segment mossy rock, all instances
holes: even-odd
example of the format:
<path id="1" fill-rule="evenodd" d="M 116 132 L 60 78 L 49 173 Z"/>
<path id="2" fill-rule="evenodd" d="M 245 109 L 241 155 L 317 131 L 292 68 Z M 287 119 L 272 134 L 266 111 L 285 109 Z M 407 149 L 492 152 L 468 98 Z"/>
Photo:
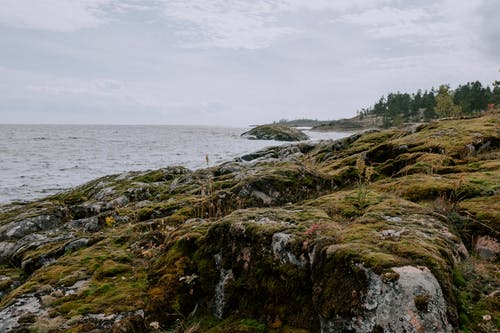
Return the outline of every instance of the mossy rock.
<path id="1" fill-rule="evenodd" d="M 175 167 L 103 177 L 68 191 L 36 202 L 0 206 L 0 244 L 7 254 L 0 268 L 0 312 L 37 300 L 42 311 L 19 317 L 5 316 L 19 324 L 18 330 L 46 331 L 64 326 L 69 331 L 112 330 L 111 324 L 102 318 L 129 318 L 139 328 L 157 322 L 162 330 L 185 330 L 213 332 L 315 332 L 333 327 L 346 331 L 388 331 L 387 324 L 366 319 L 371 328 L 353 327 L 353 316 L 361 321 L 378 310 L 366 306 L 380 284 L 386 291 L 399 284 L 403 267 L 437 280 L 440 298 L 427 292 L 418 293 L 409 298 L 407 311 L 416 315 L 410 322 L 423 321 L 434 314 L 429 309 L 445 300 L 448 308 L 439 308 L 444 321 L 463 331 L 486 332 L 496 323 L 484 316 L 498 317 L 498 285 L 497 262 L 474 257 L 474 240 L 481 236 L 498 239 L 500 178 L 498 112 L 473 119 L 455 119 L 423 125 L 412 131 L 394 129 L 357 134 L 337 141 L 305 142 L 270 148 L 244 156 L 219 166 L 193 171 Z M 85 247 L 66 250 L 66 245 L 81 239 L 89 240 Z M 34 227 L 26 234 L 17 232 L 20 224 Z M 216 301 L 215 295 L 222 291 L 225 299 Z"/>
<path id="2" fill-rule="evenodd" d="M 301 131 L 295 128 L 282 125 L 262 125 L 254 128 L 249 131 L 243 133 L 241 136 L 249 139 L 256 140 L 265 140 L 288 141 L 300 141 L 307 140 L 310 138 Z"/>

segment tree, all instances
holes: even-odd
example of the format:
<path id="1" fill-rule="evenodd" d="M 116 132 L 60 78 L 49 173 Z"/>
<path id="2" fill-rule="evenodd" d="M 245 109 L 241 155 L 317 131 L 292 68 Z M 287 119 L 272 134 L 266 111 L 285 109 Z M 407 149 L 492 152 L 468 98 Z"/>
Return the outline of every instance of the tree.
<path id="1" fill-rule="evenodd" d="M 422 107 L 425 108 L 424 113 L 424 119 L 428 121 L 429 120 L 435 118 L 436 118 L 435 108 L 436 104 L 435 96 L 433 91 L 427 92 L 427 90 L 426 89 L 422 98 Z"/>
<path id="2" fill-rule="evenodd" d="M 500 106 L 500 84 L 499 84 L 495 86 L 491 92 L 490 101 L 490 103 L 496 105 L 496 106 Z"/>
<path id="3" fill-rule="evenodd" d="M 414 121 L 415 120 L 419 120 L 420 116 L 420 109 L 423 108 L 422 103 L 423 99 L 421 90 L 419 89 L 417 93 L 412 95 L 411 99 L 410 108 L 410 114 Z"/>
<path id="4" fill-rule="evenodd" d="M 460 115 L 461 111 L 460 107 L 454 104 L 452 95 L 450 93 L 448 85 L 441 85 L 435 98 L 436 104 L 434 110 L 436 114 L 440 117 L 450 117 Z"/>
<path id="5" fill-rule="evenodd" d="M 486 109 L 488 103 L 491 98 L 491 91 L 489 87 L 484 88 L 478 80 L 474 82 L 469 82 L 465 85 L 460 85 L 455 91 L 453 97 L 454 103 L 460 106 L 463 113 L 466 114 L 472 114 Z"/>

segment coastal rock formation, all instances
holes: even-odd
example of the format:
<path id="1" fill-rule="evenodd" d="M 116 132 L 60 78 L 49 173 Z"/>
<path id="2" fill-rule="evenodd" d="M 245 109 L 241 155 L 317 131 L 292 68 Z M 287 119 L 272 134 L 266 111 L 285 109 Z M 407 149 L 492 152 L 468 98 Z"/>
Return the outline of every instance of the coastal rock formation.
<path id="1" fill-rule="evenodd" d="M 193 171 L 179 167 L 107 176 L 62 193 L 35 202 L 0 206 L 0 332 L 40 331 L 45 332 L 152 332 L 156 331 L 193 332 L 450 332 L 456 331 L 493 332 L 498 326 L 499 311 L 498 236 L 500 217 L 500 142 L 498 112 L 473 119 L 443 121 L 425 124 L 412 131 L 396 130 L 368 132 L 335 141 L 307 142 L 268 148 L 207 169 Z"/>
<path id="2" fill-rule="evenodd" d="M 307 140 L 310 138 L 301 131 L 293 127 L 286 126 L 282 125 L 264 125 L 258 126 L 242 134 L 241 136 L 253 140 L 265 140 L 288 141 L 300 141 Z"/>

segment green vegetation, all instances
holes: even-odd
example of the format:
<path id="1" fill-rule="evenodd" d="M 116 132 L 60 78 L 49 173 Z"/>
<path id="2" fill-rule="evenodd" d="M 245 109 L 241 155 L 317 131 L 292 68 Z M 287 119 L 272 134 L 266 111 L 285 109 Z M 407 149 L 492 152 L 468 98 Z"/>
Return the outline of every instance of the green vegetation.
<path id="1" fill-rule="evenodd" d="M 382 119 L 383 127 L 398 126 L 405 122 L 415 122 L 426 121 L 442 117 L 463 116 L 472 115 L 485 110 L 496 105 L 500 106 L 500 86 L 495 83 L 492 90 L 489 86 L 483 87 L 479 81 L 477 81 L 458 86 L 455 90 L 451 90 L 448 85 L 441 85 L 437 91 L 433 89 L 423 92 L 420 90 L 416 93 L 411 94 L 398 92 L 389 94 L 380 98 L 380 100 L 372 106 L 358 111 L 358 115 L 362 118 L 368 116 L 374 116 Z"/>
<path id="2" fill-rule="evenodd" d="M 326 320 L 334 319 L 347 326 L 352 317 L 364 319 L 366 315 L 366 297 L 376 281 L 389 291 L 401 278 L 398 268 L 426 266 L 438 281 L 445 301 L 442 312 L 453 326 L 463 332 L 493 332 L 499 325 L 498 233 L 500 220 L 500 139 L 498 110 L 477 117 L 436 121 L 419 126 L 413 131 L 394 129 L 355 135 L 338 141 L 270 148 L 221 165 L 195 171 L 173 168 L 106 177 L 38 202 L 1 208 L 0 221 L 5 252 L 11 243 L 19 246 L 0 265 L 0 310 L 16 305 L 17 300 L 39 300 L 41 312 L 24 314 L 18 319 L 20 329 L 57 332 L 61 326 L 68 331 L 139 331 L 145 328 L 166 332 L 316 332 L 320 330 L 319 314 Z M 421 291 L 408 299 L 408 303 L 421 321 L 433 314 L 431 310 L 438 303 L 432 293 Z M 24 235 L 14 236 L 26 225 L 36 225 Z M 478 239 L 486 239 L 482 249 L 478 251 Z M 375 332 L 383 330 L 383 325 L 370 328 Z"/>

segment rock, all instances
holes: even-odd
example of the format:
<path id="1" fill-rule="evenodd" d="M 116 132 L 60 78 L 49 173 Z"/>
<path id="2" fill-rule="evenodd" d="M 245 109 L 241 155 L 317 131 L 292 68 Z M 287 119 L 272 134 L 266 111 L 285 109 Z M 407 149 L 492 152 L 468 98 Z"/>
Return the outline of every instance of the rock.
<path id="1" fill-rule="evenodd" d="M 144 322 L 144 311 L 140 310 L 133 313 L 123 315 L 123 317 L 115 320 L 115 322 L 111 328 L 110 332 L 113 333 L 132 333 L 130 332 L 137 333 L 148 332 L 148 331 Z"/>
<path id="2" fill-rule="evenodd" d="M 500 197 L 497 186 L 500 173 L 498 158 L 497 114 L 473 119 L 441 122 L 419 127 L 417 131 L 397 130 L 366 132 L 333 141 L 291 143 L 254 152 L 218 166 L 192 171 L 175 167 L 103 177 L 63 193 L 35 202 L 0 206 L 0 296 L 4 301 L 0 309 L 0 331 L 36 331 L 137 332 L 178 328 L 187 331 L 248 332 L 274 330 L 310 332 L 449 332 L 460 329 L 474 331 L 481 325 L 494 325 L 498 295 L 498 240 L 492 236 L 498 228 Z M 473 141 L 475 157 L 464 154 L 464 147 Z M 368 172 L 372 175 L 368 184 L 359 182 Z M 469 259 L 466 245 L 477 255 Z"/>
<path id="3" fill-rule="evenodd" d="M 2 264 L 7 263 L 12 256 L 15 252 L 16 248 L 16 243 L 12 242 L 4 241 L 5 242 L 0 242 L 0 264 Z"/>
<path id="4" fill-rule="evenodd" d="M 65 222 L 66 210 L 62 209 L 57 211 L 50 215 L 42 215 L 20 220 L 12 222 L 4 226 L 0 227 L 0 240 L 13 239 L 18 239 L 22 238 L 27 235 L 31 234 L 35 232 L 47 230 L 58 226 Z"/>
<path id="5" fill-rule="evenodd" d="M 87 218 L 76 220 L 71 221 L 66 224 L 66 227 L 71 229 L 82 230 L 88 232 L 95 232 L 99 230 L 100 230 L 100 228 L 99 221 L 97 217 L 90 217 L 88 218 Z"/>
<path id="6" fill-rule="evenodd" d="M 0 322 L 0 332 L 4 332 L 21 331 L 22 328 L 27 329 L 32 323 L 32 321 L 24 321 L 20 320 L 28 315 L 39 316 L 39 317 L 48 315 L 47 311 L 43 309 L 40 299 L 35 294 L 31 293 L 22 296 L 15 299 L 15 301 L 3 308 L 0 312 L 0 318 L 3 318 Z"/>
<path id="7" fill-rule="evenodd" d="M 243 133 L 241 136 L 248 139 L 257 140 L 265 140 L 288 141 L 300 141 L 307 140 L 310 138 L 305 134 L 296 128 L 280 125 L 262 125 L 254 128 L 249 131 Z"/>
<path id="8" fill-rule="evenodd" d="M 298 259 L 293 252 L 289 249 L 287 249 L 287 245 L 293 237 L 293 235 L 280 232 L 281 233 L 275 233 L 272 238 L 272 243 L 271 245 L 274 257 L 274 258 L 279 260 L 283 264 L 289 263 L 299 267 L 304 268 L 308 262 L 303 255 Z"/>
<path id="9" fill-rule="evenodd" d="M 107 210 L 114 209 L 120 207 L 122 207 L 129 203 L 129 199 L 125 196 L 120 196 L 108 202 L 105 206 L 105 207 Z"/>
<path id="10" fill-rule="evenodd" d="M 453 328 L 448 321 L 446 303 L 439 283 L 430 271 L 424 267 L 403 266 L 391 268 L 397 275 L 398 279 L 384 282 L 380 276 L 371 271 L 361 267 L 366 273 L 369 285 L 362 307 L 364 311 L 354 318 L 346 319 L 321 320 L 321 332 L 330 333 L 340 333 L 347 330 L 359 333 L 369 333 L 378 331 L 385 332 L 453 332 Z"/>
<path id="11" fill-rule="evenodd" d="M 499 256 L 500 252 L 500 243 L 491 237 L 485 236 L 480 236 L 476 241 L 475 246 L 475 250 L 479 257 L 486 260 L 490 261 L 494 261 Z"/>
<path id="12" fill-rule="evenodd" d="M 70 242 L 64 246 L 64 251 L 74 251 L 82 248 L 87 246 L 89 243 L 89 239 L 85 238 L 81 238 Z"/>

